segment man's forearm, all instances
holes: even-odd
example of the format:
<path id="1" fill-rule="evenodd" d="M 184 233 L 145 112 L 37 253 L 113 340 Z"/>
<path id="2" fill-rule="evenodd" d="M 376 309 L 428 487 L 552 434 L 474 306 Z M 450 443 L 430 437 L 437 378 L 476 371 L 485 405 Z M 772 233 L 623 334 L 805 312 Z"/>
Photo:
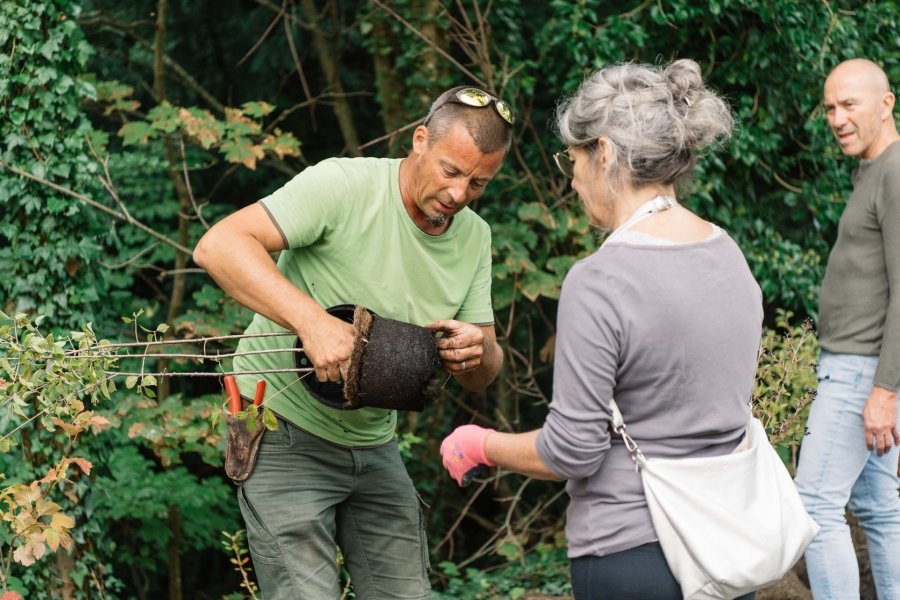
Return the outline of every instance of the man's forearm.
<path id="1" fill-rule="evenodd" d="M 503 361 L 503 352 L 496 340 L 490 340 L 484 347 L 484 352 L 481 358 L 481 362 L 477 368 L 458 374 L 457 379 L 464 389 L 471 391 L 480 391 L 486 388 L 496 377 L 500 371 Z"/>

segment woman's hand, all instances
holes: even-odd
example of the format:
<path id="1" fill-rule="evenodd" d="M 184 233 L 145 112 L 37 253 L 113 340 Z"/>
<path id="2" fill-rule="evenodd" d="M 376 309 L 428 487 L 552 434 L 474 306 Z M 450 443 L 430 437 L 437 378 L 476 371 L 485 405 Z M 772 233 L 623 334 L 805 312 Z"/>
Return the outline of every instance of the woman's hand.
<path id="1" fill-rule="evenodd" d="M 481 465 L 496 466 L 485 456 L 485 440 L 492 434 L 497 432 L 493 429 L 485 428 L 476 425 L 469 424 L 457 428 L 448 436 L 444 439 L 440 447 L 443 465 L 460 486 L 467 486 Z"/>

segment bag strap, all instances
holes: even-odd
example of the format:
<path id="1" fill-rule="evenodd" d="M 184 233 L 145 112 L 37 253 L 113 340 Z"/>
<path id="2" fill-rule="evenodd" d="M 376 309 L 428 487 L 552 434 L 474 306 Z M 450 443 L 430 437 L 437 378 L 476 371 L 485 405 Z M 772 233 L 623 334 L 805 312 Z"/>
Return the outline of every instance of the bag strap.
<path id="1" fill-rule="evenodd" d="M 647 460 L 637 445 L 635 441 L 627 432 L 623 417 L 614 399 L 610 399 L 609 405 L 612 413 L 612 418 L 613 430 L 622 437 L 625 446 L 635 464 L 635 470 L 638 471 L 646 464 Z"/>
<path id="2" fill-rule="evenodd" d="M 612 423 L 614 432 L 618 434 L 622 437 L 624 444 L 635 464 L 636 472 L 644 467 L 647 462 L 646 458 L 638 447 L 636 441 L 627 432 L 623 417 L 614 399 L 610 399 L 609 405 L 612 415 Z M 749 435 L 749 429 L 753 419 L 752 414 L 747 426 L 747 431 L 744 435 Z"/>

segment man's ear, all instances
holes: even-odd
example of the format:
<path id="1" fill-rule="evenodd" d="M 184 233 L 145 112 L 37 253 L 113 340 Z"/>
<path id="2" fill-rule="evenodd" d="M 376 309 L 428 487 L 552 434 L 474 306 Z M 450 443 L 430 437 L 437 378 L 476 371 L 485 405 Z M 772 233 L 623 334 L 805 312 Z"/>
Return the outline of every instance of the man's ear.
<path id="1" fill-rule="evenodd" d="M 428 145 L 429 133 L 427 128 L 423 125 L 419 125 L 414 131 L 412 138 L 413 148 L 413 152 L 420 155 L 424 153 Z"/>
<path id="2" fill-rule="evenodd" d="M 886 92 L 882 97 L 883 119 L 893 121 L 893 111 L 895 103 L 895 98 L 894 94 L 890 92 Z"/>

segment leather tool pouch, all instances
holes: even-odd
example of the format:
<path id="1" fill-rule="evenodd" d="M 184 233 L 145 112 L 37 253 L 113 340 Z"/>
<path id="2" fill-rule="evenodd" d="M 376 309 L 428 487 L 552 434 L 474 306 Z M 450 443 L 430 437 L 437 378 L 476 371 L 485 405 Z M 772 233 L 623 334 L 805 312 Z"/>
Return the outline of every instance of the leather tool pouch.
<path id="1" fill-rule="evenodd" d="M 244 419 L 238 419 L 226 413 L 227 429 L 225 465 L 226 474 L 234 481 L 238 483 L 242 482 L 249 478 L 255 466 L 260 446 L 265 428 L 261 412 L 255 421 L 255 428 L 251 431 L 247 426 L 248 421 Z M 242 397 L 242 404 L 245 410 L 251 402 Z"/>

